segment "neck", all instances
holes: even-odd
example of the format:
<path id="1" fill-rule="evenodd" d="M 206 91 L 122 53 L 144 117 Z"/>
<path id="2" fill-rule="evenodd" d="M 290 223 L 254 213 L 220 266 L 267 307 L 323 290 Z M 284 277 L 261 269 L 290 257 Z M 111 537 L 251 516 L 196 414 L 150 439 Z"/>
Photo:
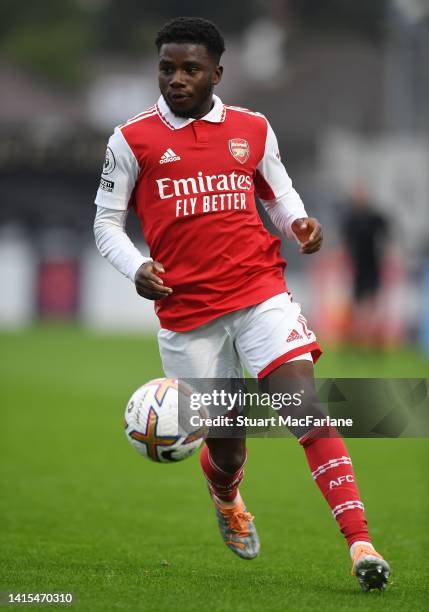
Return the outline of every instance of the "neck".
<path id="1" fill-rule="evenodd" d="M 195 119 L 200 119 L 211 111 L 214 105 L 214 102 L 213 97 L 210 97 L 201 107 L 194 112 L 192 113 L 191 117 Z"/>

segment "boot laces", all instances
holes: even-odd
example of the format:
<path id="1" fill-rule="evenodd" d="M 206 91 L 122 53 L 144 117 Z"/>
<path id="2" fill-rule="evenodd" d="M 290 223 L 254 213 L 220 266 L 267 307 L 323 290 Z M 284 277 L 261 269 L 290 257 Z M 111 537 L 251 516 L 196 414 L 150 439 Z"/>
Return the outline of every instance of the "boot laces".
<path id="1" fill-rule="evenodd" d="M 229 528 L 239 536 L 242 537 L 246 537 L 249 533 L 248 523 L 254 521 L 254 516 L 249 512 L 242 510 L 238 510 L 238 512 L 236 508 L 219 508 L 227 521 Z"/>

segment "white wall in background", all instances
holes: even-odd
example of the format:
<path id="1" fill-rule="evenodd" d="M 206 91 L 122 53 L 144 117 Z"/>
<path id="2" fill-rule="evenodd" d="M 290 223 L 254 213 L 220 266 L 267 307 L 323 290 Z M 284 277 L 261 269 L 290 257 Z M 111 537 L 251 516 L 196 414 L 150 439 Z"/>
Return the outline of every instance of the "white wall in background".
<path id="1" fill-rule="evenodd" d="M 35 276 L 35 260 L 34 253 L 27 242 L 20 234 L 10 230 L 6 230 L 0 233 L 0 328 L 14 328 L 27 325 L 32 322 L 34 316 L 35 298 L 34 290 Z"/>
<path id="2" fill-rule="evenodd" d="M 412 266 L 416 261 L 420 260 L 422 251 L 426 251 L 429 234 L 429 146 L 425 138 L 405 135 L 386 135 L 378 137 L 368 138 L 358 134 L 336 129 L 332 129 L 326 132 L 319 144 L 320 171 L 326 192 L 342 197 L 358 182 L 364 181 L 368 188 L 370 198 L 392 223 L 392 229 L 399 246 L 403 249 L 408 265 Z M 331 205 L 335 204 L 335 200 L 331 200 Z"/>
<path id="3" fill-rule="evenodd" d="M 115 331 L 134 331 L 155 333 L 159 328 L 159 323 L 154 311 L 154 303 L 138 296 L 132 283 L 118 272 L 105 260 L 101 256 L 95 248 L 91 248 L 84 255 L 82 261 L 81 303 L 80 318 L 84 324 L 97 329 Z M 140 245 L 135 245 L 144 253 L 145 248 Z"/>
<path id="4" fill-rule="evenodd" d="M 88 95 L 88 115 L 91 123 L 99 129 L 107 130 L 110 134 L 115 126 L 124 122 L 129 118 L 143 111 L 154 104 L 159 96 L 159 92 L 156 79 L 151 74 L 145 75 L 140 72 L 129 74 L 118 73 L 102 75 L 97 78 L 90 87 Z"/>

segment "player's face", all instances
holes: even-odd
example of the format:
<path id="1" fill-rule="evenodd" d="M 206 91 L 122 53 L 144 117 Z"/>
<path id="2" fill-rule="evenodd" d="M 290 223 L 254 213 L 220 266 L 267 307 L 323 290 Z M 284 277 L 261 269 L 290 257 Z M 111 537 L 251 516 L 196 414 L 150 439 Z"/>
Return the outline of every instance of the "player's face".
<path id="1" fill-rule="evenodd" d="M 161 46 L 159 57 L 159 85 L 162 94 L 172 112 L 178 116 L 198 118 L 208 113 L 212 104 L 212 95 L 214 86 L 218 84 L 221 78 L 222 70 L 208 53 L 204 45 L 184 43 L 168 43 Z"/>

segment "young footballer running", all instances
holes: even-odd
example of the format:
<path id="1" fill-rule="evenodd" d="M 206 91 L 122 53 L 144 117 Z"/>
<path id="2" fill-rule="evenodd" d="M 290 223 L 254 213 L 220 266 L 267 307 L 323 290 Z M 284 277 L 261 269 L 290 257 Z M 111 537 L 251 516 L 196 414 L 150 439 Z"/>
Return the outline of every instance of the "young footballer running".
<path id="1" fill-rule="evenodd" d="M 159 32 L 155 41 L 159 52 L 159 84 L 161 95 L 154 105 L 116 128 L 108 144 L 100 185 L 96 197 L 97 210 L 94 227 L 96 243 L 102 255 L 134 283 L 139 296 L 155 301 L 155 309 L 160 321 L 158 340 L 165 376 L 179 378 L 241 378 L 243 366 L 272 390 L 281 388 L 285 381 L 299 389 L 313 379 L 313 364 L 322 353 L 315 336 L 286 288 L 284 274 L 286 263 L 280 255 L 280 241 L 265 230 L 254 203 L 256 193 L 274 224 L 287 237 L 299 240 L 302 254 L 316 253 L 322 245 L 322 229 L 316 218 L 309 218 L 280 158 L 276 137 L 265 115 L 225 104 L 213 92 L 224 70 L 219 64 L 225 43 L 217 28 L 205 19 L 184 17 L 170 21 Z M 293 430 L 303 449 L 314 478 L 351 550 L 352 569 L 363 589 L 384 588 L 389 574 L 389 565 L 373 547 L 349 454 L 341 437 L 331 429 L 303 428 Z M 201 454 L 201 466 L 208 483 L 222 537 L 229 548 L 243 559 L 253 559 L 261 549 L 252 514 L 247 510 L 239 491 L 246 459 L 246 438 L 208 438 Z M 151 257 L 146 258 L 136 249 L 125 232 L 125 220 L 131 207 L 138 214 Z M 306 405 L 307 412 L 319 414 L 315 396 Z"/>

